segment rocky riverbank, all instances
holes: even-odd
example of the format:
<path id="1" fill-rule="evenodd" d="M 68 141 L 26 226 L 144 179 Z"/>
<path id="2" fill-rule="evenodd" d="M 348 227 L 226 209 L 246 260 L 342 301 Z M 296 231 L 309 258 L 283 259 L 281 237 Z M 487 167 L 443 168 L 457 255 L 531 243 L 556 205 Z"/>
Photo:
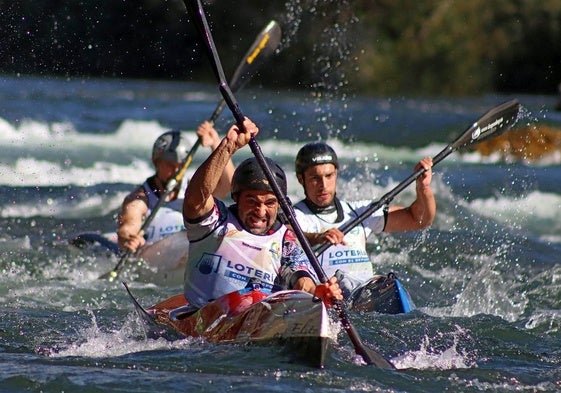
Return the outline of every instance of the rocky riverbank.
<path id="1" fill-rule="evenodd" d="M 556 162 L 561 161 L 561 129 L 551 127 L 544 125 L 531 125 L 509 131 L 499 136 L 480 143 L 473 147 L 473 150 L 478 152 L 482 155 L 487 157 L 495 155 L 499 155 L 501 159 L 508 162 L 517 161 L 535 162 L 547 160 L 548 161 L 552 160 Z"/>

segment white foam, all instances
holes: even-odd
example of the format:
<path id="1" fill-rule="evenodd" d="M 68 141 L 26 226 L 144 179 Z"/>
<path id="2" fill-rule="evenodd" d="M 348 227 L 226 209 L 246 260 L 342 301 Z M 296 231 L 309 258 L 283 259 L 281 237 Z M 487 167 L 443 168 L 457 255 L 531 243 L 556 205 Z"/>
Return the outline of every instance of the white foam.
<path id="1" fill-rule="evenodd" d="M 469 207 L 478 214 L 498 221 L 505 225 L 520 225 L 531 221 L 545 227 L 550 233 L 561 232 L 561 195 L 536 191 L 531 191 L 526 195 L 519 197 L 511 197 L 495 196 L 484 199 L 477 199 L 469 203 Z"/>
<path id="2" fill-rule="evenodd" d="M 43 349 L 49 356 L 58 358 L 74 356 L 79 356 L 87 358 L 99 358 L 116 357 L 132 353 L 156 350 L 187 349 L 192 342 L 196 342 L 198 340 L 192 339 L 179 340 L 171 342 L 163 338 L 155 340 L 151 339 L 147 340 L 133 338 L 136 336 L 142 336 L 143 332 L 138 331 L 141 327 L 136 314 L 131 314 L 127 316 L 126 321 L 120 330 L 108 331 L 103 331 L 98 325 L 94 314 L 90 313 L 92 321 L 91 326 L 83 329 L 80 333 L 81 337 L 76 340 L 76 342 L 70 343 L 63 349 Z"/>
<path id="3" fill-rule="evenodd" d="M 459 343 L 466 341 L 467 332 L 456 325 L 457 330 L 451 333 L 443 333 L 440 335 L 452 335 L 453 339 L 453 344 L 443 350 L 436 351 L 430 347 L 438 345 L 432 343 L 438 339 L 431 339 L 426 335 L 419 350 L 413 351 L 409 351 L 404 354 L 390 360 L 397 369 L 405 369 L 409 368 L 416 369 L 439 369 L 443 370 L 476 368 L 476 364 L 473 359 L 475 355 L 467 353 L 459 348 Z"/>

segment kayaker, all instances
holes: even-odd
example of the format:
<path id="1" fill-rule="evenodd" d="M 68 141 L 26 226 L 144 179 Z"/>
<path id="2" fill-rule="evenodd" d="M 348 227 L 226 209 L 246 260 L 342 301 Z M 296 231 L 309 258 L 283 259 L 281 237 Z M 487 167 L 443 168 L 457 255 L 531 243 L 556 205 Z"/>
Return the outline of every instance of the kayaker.
<path id="1" fill-rule="evenodd" d="M 430 185 L 432 177 L 432 158 L 423 158 L 415 167 L 415 171 L 422 167 L 427 170 L 416 180 L 416 199 L 409 207 L 397 206 L 387 206 L 375 212 L 345 235 L 337 228 L 356 217 L 365 210 L 372 201 L 368 200 L 358 201 L 341 201 L 336 194 L 336 185 L 339 166 L 338 158 L 334 150 L 324 142 L 314 142 L 304 145 L 298 152 L 295 161 L 295 169 L 298 181 L 303 186 L 305 198 L 294 205 L 297 220 L 312 245 L 326 243 L 332 243 L 331 247 L 321 254 L 318 259 L 328 277 L 336 276 L 344 294 L 347 299 L 352 290 L 373 277 L 373 266 L 366 249 L 366 240 L 371 233 L 408 231 L 426 228 L 432 224 L 436 213 L 436 202 Z"/>
<path id="2" fill-rule="evenodd" d="M 246 117 L 242 130 L 234 124 L 215 150 L 196 171 L 186 189 L 183 214 L 190 247 L 189 258 L 186 264 L 184 294 L 190 305 L 201 307 L 225 294 L 245 288 L 249 281 L 257 279 L 264 290 L 299 289 L 314 294 L 328 304 L 333 298 L 342 299 L 342 294 L 334 277 L 327 283 L 316 286 L 317 278 L 294 233 L 278 220 L 279 203 L 256 159 L 250 158 L 242 162 L 235 170 L 232 181 L 231 196 L 235 203 L 229 206 L 212 195 L 218 184 L 218 178 L 235 152 L 247 144 L 252 135 L 257 135 L 258 127 Z M 267 164 L 273 173 L 282 191 L 286 196 L 287 186 L 285 174 L 281 167 L 271 159 L 266 159 Z"/>
<path id="3" fill-rule="evenodd" d="M 167 196 L 167 201 L 157 212 L 152 222 L 146 231 L 139 233 L 144 220 L 149 216 L 157 204 L 160 196 L 164 194 L 167 182 L 175 176 L 181 168 L 192 146 L 186 138 L 180 131 L 174 130 L 164 133 L 155 140 L 152 152 L 152 161 L 155 168 L 155 174 L 147 179 L 144 183 L 125 198 L 119 215 L 118 242 L 120 247 L 135 252 L 141 247 L 155 242 L 184 229 L 182 211 L 184 198 L 180 198 L 181 192 L 185 187 L 185 179 Z M 213 150 L 219 145 L 220 141 L 219 135 L 210 122 L 206 121 L 197 128 L 197 134 L 201 141 L 202 146 L 209 147 Z M 234 168 L 233 164 L 230 160 L 219 177 L 220 180 L 214 192 L 216 197 L 224 197 L 228 195 Z"/>

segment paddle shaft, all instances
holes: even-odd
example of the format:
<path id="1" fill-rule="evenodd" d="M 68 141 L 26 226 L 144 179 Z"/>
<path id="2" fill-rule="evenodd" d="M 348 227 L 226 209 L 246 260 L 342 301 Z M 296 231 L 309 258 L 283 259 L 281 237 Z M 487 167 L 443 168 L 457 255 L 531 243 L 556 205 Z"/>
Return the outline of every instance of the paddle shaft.
<path id="1" fill-rule="evenodd" d="M 236 91 L 242 88 L 250 80 L 257 70 L 263 63 L 276 49 L 280 43 L 281 34 L 280 27 L 275 20 L 269 22 L 265 28 L 260 32 L 236 69 L 231 79 L 232 90 Z M 194 155 L 201 144 L 201 140 L 199 137 L 193 146 L 190 150 L 181 168 L 173 178 L 168 181 L 165 191 L 160 197 L 156 205 L 144 222 L 139 232 L 145 231 L 152 222 L 156 214 L 164 203 L 169 195 L 182 180 L 193 159 Z M 124 267 L 127 261 L 133 254 L 132 250 L 127 250 L 115 266 L 111 271 L 100 276 L 101 279 L 109 278 L 112 281 L 116 279 Z M 226 106 L 225 98 L 222 98 L 209 119 L 209 122 L 214 123 L 218 118 Z"/>
<path id="2" fill-rule="evenodd" d="M 244 116 L 233 94 L 226 81 L 220 61 L 200 0 L 184 0 L 186 7 L 190 12 L 205 45 L 219 84 L 219 89 L 227 104 L 234 116 L 239 126 L 243 127 Z M 253 136 L 249 142 L 250 149 L 255 156 L 265 175 L 283 211 L 292 227 L 320 281 L 324 284 L 328 279 L 296 219 L 292 206 L 287 196 L 283 194 L 273 174 L 267 164 L 258 142 Z M 343 302 L 335 301 L 334 307 L 356 351 L 364 360 L 368 364 L 373 364 L 383 368 L 394 368 L 393 365 L 376 352 L 366 347 L 361 340 L 351 321 Z"/>
<path id="3" fill-rule="evenodd" d="M 516 120 L 520 107 L 518 100 L 511 100 L 496 107 L 487 112 L 485 115 L 467 129 L 464 133 L 435 156 L 433 156 L 433 167 L 459 148 L 468 146 L 498 135 L 512 127 Z M 423 174 L 427 170 L 424 168 L 420 168 L 386 194 L 379 200 L 370 204 L 360 215 L 342 225 L 338 229 L 345 234 L 385 205 L 389 204 L 396 196 Z M 316 248 L 315 255 L 319 256 L 326 250 L 331 247 L 331 243 L 323 243 L 320 247 Z"/>

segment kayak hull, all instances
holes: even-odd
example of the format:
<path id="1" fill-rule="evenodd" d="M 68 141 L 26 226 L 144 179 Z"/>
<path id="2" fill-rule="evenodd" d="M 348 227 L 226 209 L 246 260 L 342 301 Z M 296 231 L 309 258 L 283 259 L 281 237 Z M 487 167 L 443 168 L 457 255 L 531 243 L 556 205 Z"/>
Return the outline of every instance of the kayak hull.
<path id="1" fill-rule="evenodd" d="M 213 343 L 230 344 L 275 345 L 282 347 L 282 353 L 294 361 L 314 367 L 324 367 L 327 354 L 336 333 L 332 333 L 332 328 L 325 305 L 306 292 L 292 290 L 276 292 L 270 295 L 258 288 L 252 288 L 228 294 L 197 310 L 191 310 L 182 294 L 173 296 L 147 309 L 142 308 L 131 294 L 134 303 L 148 337 L 153 338 L 163 337 L 169 340 L 188 337 L 201 337 Z"/>

